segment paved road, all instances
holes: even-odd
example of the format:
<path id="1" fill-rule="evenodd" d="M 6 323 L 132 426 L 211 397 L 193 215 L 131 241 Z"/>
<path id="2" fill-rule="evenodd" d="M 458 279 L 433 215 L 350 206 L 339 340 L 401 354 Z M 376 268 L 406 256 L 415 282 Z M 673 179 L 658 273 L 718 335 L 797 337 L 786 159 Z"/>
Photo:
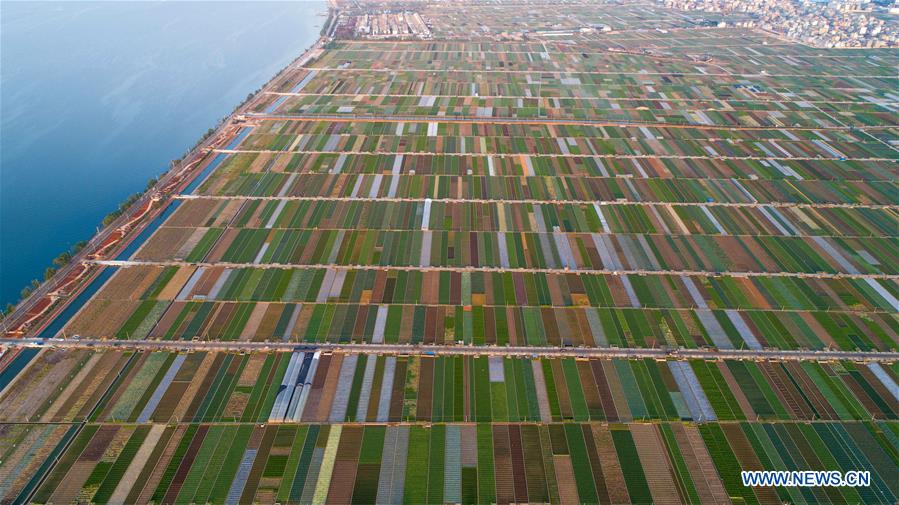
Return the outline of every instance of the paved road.
<path id="1" fill-rule="evenodd" d="M 0 345 L 31 347 L 88 348 L 115 348 L 153 350 L 235 351 L 240 352 L 275 350 L 281 351 L 298 350 L 313 350 L 376 353 L 430 355 L 490 355 L 591 358 L 716 359 L 775 359 L 804 361 L 813 360 L 856 360 L 890 362 L 899 361 L 899 352 L 812 351 L 806 350 L 757 350 L 739 349 L 721 350 L 699 349 L 542 347 L 512 346 L 508 347 L 492 346 L 386 344 L 354 344 L 275 342 L 170 341 L 77 339 L 0 339 Z"/>
<path id="2" fill-rule="evenodd" d="M 455 68 L 411 68 L 406 61 L 402 71 L 407 72 L 437 73 L 456 74 L 460 73 L 475 74 L 525 74 L 554 73 L 570 75 L 661 76 L 670 76 L 673 72 L 653 72 L 612 70 L 607 71 L 554 69 L 545 71 L 527 70 Z M 820 78 L 824 79 L 849 78 L 895 80 L 899 77 L 880 75 L 847 75 L 755 72 L 749 73 L 675 72 L 680 76 L 688 76 L 718 78 L 724 77 L 747 78 L 755 78 L 759 79 L 785 77 L 790 78 L 798 77 L 803 78 Z M 397 73 L 396 67 L 373 68 L 348 68 L 318 66 L 307 68 L 310 70 L 363 73 L 367 72 L 380 73 Z M 703 65 L 707 67 L 715 67 L 719 65 L 704 62 L 696 62 L 697 65 Z"/>
<path id="3" fill-rule="evenodd" d="M 643 56 L 654 58 L 670 58 L 674 56 L 657 53 L 643 53 L 642 51 L 610 48 L 600 51 L 594 51 L 581 47 L 574 51 L 541 50 L 523 51 L 509 50 L 495 51 L 487 49 L 479 49 L 475 51 L 466 51 L 480 55 L 501 54 L 528 54 L 537 55 L 544 52 L 551 55 L 561 55 L 565 57 L 575 54 L 597 55 L 606 56 L 610 55 Z M 429 47 L 418 49 L 387 49 L 381 48 L 373 49 L 366 47 L 380 43 L 382 44 L 395 45 L 397 41 L 364 40 L 355 40 L 349 39 L 339 41 L 346 46 L 342 48 L 331 49 L 335 52 L 374 53 L 384 54 L 391 53 L 410 54 L 408 53 L 448 54 L 455 55 L 463 51 L 456 49 L 433 49 Z M 796 54 L 795 57 L 822 59 L 849 59 L 858 57 L 850 53 L 838 54 Z M 680 61 L 702 64 L 711 64 L 715 65 L 726 62 L 705 61 L 683 58 L 676 58 Z M 430 41 L 417 40 L 404 41 L 404 45 L 408 46 L 417 42 L 430 44 Z M 778 67 L 774 64 L 761 64 L 755 66 L 768 67 Z M 699 51 L 696 47 L 687 47 L 686 49 Z M 717 40 L 737 37 L 716 37 Z M 760 60 L 759 55 L 752 55 L 753 59 Z M 769 58 L 777 55 L 763 55 Z M 520 43 L 516 45 L 526 45 L 526 43 Z M 713 55 L 713 57 L 721 57 L 721 55 Z M 709 46 L 719 48 L 721 46 Z M 731 57 L 737 55 L 725 55 Z M 358 47 L 348 47 L 354 45 Z"/>
<path id="4" fill-rule="evenodd" d="M 661 128 L 686 128 L 700 130 L 728 130 L 751 131 L 777 130 L 806 131 L 823 130 L 820 126 L 764 126 L 716 125 L 658 122 L 631 120 L 624 121 L 602 120 L 583 120 L 539 117 L 533 118 L 460 116 L 392 115 L 379 116 L 371 115 L 337 114 L 284 114 L 248 113 L 247 117 L 264 120 L 297 121 L 323 121 L 328 120 L 362 122 L 439 122 L 502 124 L 535 124 L 600 126 L 641 126 Z M 884 125 L 877 127 L 860 127 L 866 129 L 891 129 L 895 125 Z M 829 127 L 824 130 L 849 130 L 851 127 Z"/>
<path id="5" fill-rule="evenodd" d="M 681 102 L 692 103 L 708 103 L 721 101 L 720 99 L 702 98 L 675 98 L 609 97 L 601 99 L 608 102 L 654 102 L 677 103 Z M 476 95 L 436 93 L 428 96 L 440 98 L 471 98 L 528 99 L 532 100 L 539 97 L 524 95 L 496 95 L 480 94 Z M 264 94 L 279 96 L 308 96 L 321 97 L 321 96 L 354 98 L 360 95 L 355 93 L 327 92 L 316 93 L 312 92 L 292 92 L 268 91 Z M 803 100 L 803 102 L 813 104 L 820 103 L 830 105 L 867 105 L 877 107 L 876 103 L 865 100 Z M 363 94 L 367 97 L 407 97 L 422 98 L 422 94 L 396 93 L 372 93 Z M 795 103 L 795 100 L 783 100 L 761 99 L 740 98 L 739 102 L 768 104 L 775 103 Z M 540 97 L 543 101 L 553 98 L 569 100 L 590 100 L 595 98 L 555 97 Z M 733 112 L 734 108 L 722 109 L 701 109 L 704 110 L 722 110 Z M 823 131 L 829 128 L 818 128 Z M 621 109 L 625 110 L 638 110 L 636 109 Z"/>
<path id="6" fill-rule="evenodd" d="M 208 262 L 193 262 L 174 260 L 161 261 L 139 260 L 90 260 L 86 263 L 118 267 L 141 266 L 191 266 L 211 268 L 216 267 L 236 269 L 246 268 L 307 269 L 366 270 L 419 271 L 497 272 L 579 273 L 584 274 L 633 275 L 708 276 L 759 277 L 786 277 L 840 279 L 880 279 L 899 280 L 899 274 L 875 274 L 780 272 L 746 272 L 722 271 L 718 272 L 689 270 L 595 269 L 537 268 L 517 268 L 484 266 L 474 267 L 394 265 L 345 265 L 320 263 L 312 264 Z"/>
<path id="7" fill-rule="evenodd" d="M 603 200 L 580 200 L 558 199 L 554 200 L 538 199 L 501 199 L 479 198 L 454 198 L 370 197 L 366 196 L 344 197 L 322 196 L 266 196 L 244 195 L 192 195 L 180 194 L 173 198 L 188 200 L 208 199 L 213 200 L 261 200 L 265 201 L 284 200 L 310 201 L 361 202 L 367 201 L 376 202 L 423 202 L 427 200 L 440 203 L 524 203 L 554 205 L 573 205 L 592 204 L 621 206 L 625 205 L 644 206 L 663 206 L 744 207 L 755 208 L 759 207 L 798 208 L 851 208 L 874 209 L 899 209 L 899 204 L 826 203 L 770 202 L 701 202 L 677 201 L 667 202 L 663 201 Z"/>
<path id="8" fill-rule="evenodd" d="M 407 152 L 379 150 L 373 151 L 345 150 L 290 150 L 290 154 L 337 154 L 372 155 L 435 156 L 477 157 L 514 158 L 524 156 L 536 158 L 594 158 L 617 159 L 671 159 L 694 160 L 762 160 L 791 161 L 864 161 L 895 162 L 898 158 L 886 157 L 854 157 L 816 156 L 812 157 L 802 156 L 746 156 L 674 155 L 656 154 L 642 155 L 618 154 L 534 153 L 453 153 Z M 257 154 L 261 153 L 284 154 L 285 150 L 245 149 L 215 149 L 216 153 L 237 154 L 244 153 Z M 892 182 L 896 179 L 860 179 L 855 179 L 866 182 L 887 181 Z M 633 176 L 633 178 L 659 178 L 668 179 L 677 177 L 641 177 Z M 705 140 L 715 141 L 720 139 L 710 138 Z M 854 179 L 840 179 L 841 182 Z M 716 180 L 713 176 L 707 179 Z M 716 178 L 720 179 L 735 179 L 733 178 Z M 665 139 L 669 140 L 682 140 L 680 139 Z"/>
<path id="9" fill-rule="evenodd" d="M 497 229 L 491 230 L 456 227 L 435 229 L 431 228 L 422 228 L 420 224 L 413 222 L 398 225 L 388 224 L 384 226 L 366 228 L 365 231 L 393 232 L 411 232 L 426 231 L 476 233 L 513 233 L 543 234 L 557 236 L 581 236 L 587 234 L 603 232 L 594 232 L 588 229 L 575 230 L 543 231 L 533 228 L 524 228 L 501 231 Z M 722 226 L 721 231 L 707 232 L 691 232 L 673 231 L 669 233 L 663 232 L 645 232 L 623 231 L 604 232 L 608 235 L 641 235 L 646 238 L 655 237 L 704 237 L 773 238 L 796 237 L 813 238 L 821 235 L 803 233 L 788 233 L 748 232 L 740 230 L 731 230 Z M 276 222 L 271 226 L 256 225 L 250 226 L 232 225 L 242 215 L 238 212 L 224 228 L 251 230 L 275 229 L 279 230 L 333 232 L 353 232 L 361 230 L 357 225 L 343 226 L 339 225 L 327 226 L 296 225 L 292 223 L 285 223 L 281 226 Z M 872 235 L 842 234 L 824 236 L 842 239 L 871 239 Z M 187 224 L 166 226 L 171 229 L 197 230 L 196 226 Z M 899 228 L 895 234 L 887 233 L 877 236 L 877 238 L 899 238 Z M 222 234 L 209 249 L 211 253 L 217 244 L 221 242 Z"/>

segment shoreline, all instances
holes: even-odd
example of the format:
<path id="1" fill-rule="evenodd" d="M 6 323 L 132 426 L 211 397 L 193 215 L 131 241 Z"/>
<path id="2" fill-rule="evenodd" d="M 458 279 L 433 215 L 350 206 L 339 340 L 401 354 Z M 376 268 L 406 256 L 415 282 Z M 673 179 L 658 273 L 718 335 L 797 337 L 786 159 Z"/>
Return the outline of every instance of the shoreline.
<path id="1" fill-rule="evenodd" d="M 234 140 L 244 127 L 253 127 L 251 117 L 247 116 L 258 105 L 272 97 L 267 92 L 280 83 L 292 71 L 300 68 L 318 55 L 330 39 L 331 25 L 325 25 L 322 30 L 328 29 L 328 33 L 321 34 L 309 47 L 275 74 L 262 86 L 219 121 L 213 132 L 205 137 L 186 153 L 177 164 L 160 175 L 156 183 L 142 193 L 140 197 L 115 219 L 92 236 L 81 250 L 74 254 L 69 262 L 58 269 L 52 277 L 44 281 L 27 297 L 16 302 L 15 309 L 0 320 L 0 336 L 22 338 L 39 334 L 49 326 L 88 288 L 92 285 L 107 267 L 102 265 L 95 269 L 87 260 L 114 258 L 129 247 L 154 220 L 165 212 L 177 199 L 173 197 L 203 174 L 204 170 L 219 154 L 216 149 Z M 336 8 L 329 2 L 326 14 L 329 21 L 336 18 Z M 60 292 L 74 281 L 78 281 L 76 287 Z M 80 268 L 82 269 L 73 280 L 68 277 Z"/>

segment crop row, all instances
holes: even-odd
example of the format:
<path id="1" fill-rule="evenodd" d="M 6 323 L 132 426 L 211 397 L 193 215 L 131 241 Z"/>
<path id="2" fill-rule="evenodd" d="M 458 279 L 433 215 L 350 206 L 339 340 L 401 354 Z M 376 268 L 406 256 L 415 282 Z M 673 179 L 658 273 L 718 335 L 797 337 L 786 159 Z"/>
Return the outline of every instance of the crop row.
<path id="1" fill-rule="evenodd" d="M 774 62 L 779 65 L 800 62 L 802 66 L 820 65 L 821 49 L 810 46 L 780 42 L 776 44 L 770 36 L 759 31 L 728 27 L 728 29 L 711 29 L 684 31 L 650 30 L 630 30 L 606 32 L 581 38 L 575 37 L 562 41 L 549 39 L 545 40 L 505 41 L 472 39 L 440 40 L 379 40 L 347 39 L 334 41 L 331 51 L 405 52 L 410 51 L 449 52 L 465 54 L 524 52 L 534 53 L 607 52 L 598 47 L 598 37 L 621 49 L 628 46 L 656 45 L 672 50 L 702 47 L 707 54 L 722 58 L 726 61 L 734 60 L 745 64 L 749 58 L 756 62 Z M 859 66 L 868 66 L 864 58 L 860 59 L 857 55 L 873 56 L 871 52 L 859 48 L 828 52 L 836 68 L 851 68 Z M 643 10 L 649 4 L 637 5 L 620 6 L 625 11 L 614 15 L 624 15 L 642 13 L 652 15 L 652 8 Z M 601 13 L 608 14 L 606 20 L 615 17 L 606 11 L 584 13 L 592 16 Z M 489 8 L 495 13 L 503 12 L 496 8 Z"/>
<path id="2" fill-rule="evenodd" d="M 890 161 L 805 159 L 779 160 L 777 166 L 764 159 L 740 159 L 641 155 L 626 157 L 602 156 L 559 156 L 529 155 L 530 168 L 522 164 L 522 155 L 405 153 L 401 154 L 344 153 L 332 152 L 262 152 L 242 151 L 223 164 L 222 171 L 231 173 L 241 170 L 257 172 L 373 174 L 378 173 L 393 173 L 395 164 L 400 174 L 467 176 L 491 176 L 522 177 L 531 167 L 535 176 L 626 177 L 638 178 L 737 179 L 742 181 L 762 179 L 780 180 L 797 174 L 804 180 L 889 180 L 895 163 Z"/>
<path id="3" fill-rule="evenodd" d="M 729 127 L 734 126 L 763 126 L 771 128 L 788 125 L 825 128 L 831 116 L 827 111 L 803 110 L 801 105 L 795 105 L 792 112 L 787 106 L 779 107 L 759 105 L 741 108 L 729 104 L 704 107 L 693 102 L 654 101 L 648 104 L 621 104 L 617 101 L 568 99 L 565 107 L 558 98 L 529 99 L 541 90 L 525 88 L 518 98 L 482 98 L 467 96 L 416 96 L 412 86 L 399 92 L 411 93 L 412 96 L 387 96 L 377 95 L 384 87 L 371 83 L 364 89 L 370 96 L 358 95 L 353 99 L 334 100 L 328 95 L 304 96 L 283 101 L 274 111 L 283 113 L 350 114 L 357 116 L 395 115 L 409 117 L 457 116 L 487 118 L 545 119 L 622 122 L 662 123 L 680 125 Z M 854 126 L 887 126 L 895 124 L 893 117 L 876 104 L 861 102 L 840 113 Z M 499 87 L 479 86 L 474 89 L 486 89 L 487 93 L 500 91 Z M 452 92 L 451 88 L 444 86 L 433 90 L 440 93 Z M 520 93 L 522 88 L 510 87 L 504 91 Z M 871 152 L 886 153 L 871 144 Z M 567 80 L 580 81 L 579 77 L 562 77 Z M 470 88 L 464 94 L 478 93 Z M 464 85 L 455 88 L 458 92 Z"/>
<path id="4" fill-rule="evenodd" d="M 555 225 L 553 230 L 538 232 L 459 232 L 433 230 L 405 230 L 222 228 L 191 229 L 162 227 L 136 255 L 135 259 L 157 261 L 178 260 L 251 264 L 369 266 L 529 269 L 579 271 L 711 272 L 802 273 L 899 274 L 899 266 L 892 260 L 899 255 L 899 241 L 885 237 L 827 237 L 571 233 L 562 232 Z"/>
<path id="5" fill-rule="evenodd" d="M 301 137 L 301 141 L 317 143 L 319 139 L 333 136 L 365 139 L 372 137 L 388 140 L 399 138 L 413 140 L 419 137 L 440 137 L 445 141 L 454 140 L 461 146 L 461 139 L 466 137 L 469 153 L 496 154 L 504 154 L 490 147 L 510 142 L 519 147 L 526 138 L 532 141 L 523 146 L 547 146 L 561 155 L 559 138 L 566 143 L 571 139 L 578 145 L 587 146 L 586 142 L 619 141 L 723 142 L 728 148 L 739 149 L 745 144 L 774 142 L 778 145 L 797 143 L 824 146 L 816 141 L 841 145 L 859 142 L 869 143 L 872 139 L 859 131 L 841 128 L 802 129 L 770 128 L 737 129 L 721 127 L 688 127 L 657 125 L 600 124 L 581 123 L 561 124 L 533 122 L 469 122 L 437 119 L 433 121 L 422 119 L 403 121 L 387 121 L 375 117 L 365 121 L 336 120 L 281 121 L 274 119 L 258 119 L 252 134 Z M 440 98 L 435 96 L 421 95 L 417 100 Z M 483 145 L 478 139 L 472 143 L 471 138 L 485 138 Z M 871 133 L 891 135 L 875 130 Z M 568 145 L 568 151 L 574 153 L 572 146 Z M 516 154 L 539 154 L 520 152 Z"/>
<path id="6" fill-rule="evenodd" d="M 894 350 L 898 340 L 896 322 L 892 315 L 883 313 L 802 312 L 773 310 L 735 311 L 637 308 L 627 309 L 564 307 L 538 307 L 389 305 L 326 303 L 163 301 L 92 301 L 60 332 L 60 336 L 78 336 L 90 338 L 189 340 L 325 342 L 365 342 L 496 345 L 568 346 L 641 348 L 663 346 L 693 348 L 699 347 L 738 348 L 877 350 Z"/>
<path id="7" fill-rule="evenodd" d="M 237 165 L 226 166 L 227 162 L 196 190 L 199 195 L 305 197 L 380 199 L 420 199 L 581 201 L 587 203 L 630 203 L 634 205 L 657 203 L 713 203 L 764 204 L 769 202 L 779 204 L 893 205 L 899 192 L 895 182 L 829 181 L 816 180 L 798 181 L 775 180 L 693 179 L 562 176 L 538 176 L 533 173 L 513 177 L 479 176 L 444 176 L 401 174 L 291 174 L 280 172 L 245 172 Z M 489 169 L 489 157 L 480 157 L 478 162 Z"/>
<path id="8" fill-rule="evenodd" d="M 367 82 L 363 88 L 366 94 L 337 94 L 329 89 L 323 94 L 304 94 L 285 100 L 269 111 L 278 113 L 299 112 L 325 114 L 347 113 L 372 115 L 433 116 L 449 110 L 465 116 L 485 116 L 489 114 L 506 118 L 511 111 L 516 118 L 536 117 L 592 119 L 602 120 L 628 113 L 645 121 L 652 121 L 658 118 L 645 111 L 679 111 L 684 118 L 690 119 L 691 112 L 702 111 L 703 119 L 717 126 L 735 123 L 733 114 L 750 113 L 760 117 L 776 118 L 782 121 L 792 119 L 810 119 L 806 114 L 796 114 L 808 109 L 809 103 L 784 99 L 773 103 L 754 100 L 666 99 L 659 96 L 667 91 L 629 94 L 626 89 L 600 97 L 587 96 L 580 90 L 560 89 L 561 97 L 544 94 L 538 99 L 530 86 L 506 87 L 477 82 L 466 87 L 464 82 L 435 86 L 436 95 L 419 95 L 413 84 L 394 81 L 388 89 L 397 94 L 383 94 L 387 85 L 376 78 L 374 82 Z M 833 113 L 837 107 L 844 107 L 843 113 L 864 114 L 868 118 L 886 118 L 880 106 L 871 101 L 855 101 L 837 105 L 827 102 L 819 104 L 819 112 Z M 344 78 L 348 75 L 335 70 L 317 73 L 322 80 L 339 75 Z M 502 89 L 510 93 L 506 95 L 490 95 Z M 307 85 L 302 91 L 307 92 L 315 85 Z M 670 91 L 679 87 L 665 86 Z M 523 91 L 523 96 L 510 94 Z M 552 85 L 553 81 L 547 78 L 547 84 Z"/>
<path id="9" fill-rule="evenodd" d="M 817 55 L 820 50 L 809 46 L 790 44 L 768 45 L 763 42 L 772 42 L 771 38 L 762 32 L 745 29 L 714 30 L 706 29 L 679 33 L 662 30 L 611 31 L 602 34 L 602 38 L 612 43 L 624 45 L 630 44 L 663 43 L 674 48 L 683 48 L 702 46 L 713 53 L 725 51 L 730 55 L 753 55 L 756 59 L 785 56 L 802 59 L 804 55 Z M 562 41 L 546 40 L 506 41 L 473 39 L 407 40 L 382 40 L 348 39 L 336 40 L 330 48 L 335 51 L 347 50 L 384 52 L 401 51 L 422 51 L 467 53 L 548 52 L 553 53 L 592 49 L 596 51 L 596 41 L 589 38 Z M 654 14 L 651 8 L 642 10 L 650 4 L 635 5 L 621 5 L 622 12 L 615 12 L 626 19 L 629 14 Z M 853 56 L 866 51 L 847 49 L 829 54 L 833 58 L 850 60 L 846 63 L 859 63 Z M 607 11 L 585 12 L 586 15 L 608 14 L 607 19 L 614 18 Z M 480 9 L 474 6 L 476 12 L 485 10 L 505 14 L 500 8 Z M 746 43 L 753 43 L 752 53 L 746 47 Z M 565 6 L 561 6 L 560 13 L 564 12 Z M 535 9 L 541 9 L 540 5 L 535 5 Z"/>
<path id="10" fill-rule="evenodd" d="M 635 136 L 624 138 L 550 136 L 545 138 L 525 136 L 475 134 L 471 136 L 448 136 L 446 130 L 451 123 L 435 121 L 397 123 L 393 130 L 384 134 L 296 133 L 297 122 L 282 122 L 269 120 L 256 127 L 238 148 L 244 150 L 306 151 L 379 153 L 424 153 L 533 156 L 542 155 L 594 157 L 607 155 L 626 156 L 642 156 L 649 151 L 654 156 L 717 158 L 757 158 L 777 160 L 797 158 L 821 158 L 834 160 L 875 158 L 896 159 L 896 153 L 879 142 L 868 139 L 840 141 L 829 138 L 809 140 L 802 139 L 735 141 L 730 139 L 684 138 L 661 138 L 647 127 L 638 130 Z M 783 169 L 783 175 L 801 179 Z M 348 116 L 346 122 L 352 124 L 352 116 Z"/>
<path id="11" fill-rule="evenodd" d="M 856 101 L 858 105 L 840 110 L 822 99 L 819 110 L 805 101 L 777 95 L 778 104 L 760 103 L 741 108 L 739 99 L 732 96 L 734 88 L 744 87 L 758 89 L 770 86 L 779 86 L 782 79 L 761 77 L 753 87 L 721 75 L 693 75 L 654 79 L 643 86 L 635 85 L 636 77 L 609 73 L 588 74 L 579 72 L 544 74 L 539 72 L 511 74 L 499 71 L 483 80 L 472 80 L 472 73 L 441 70 L 442 78 L 423 81 L 431 74 L 424 66 L 404 72 L 384 72 L 380 64 L 373 66 L 367 61 L 359 61 L 351 68 L 322 67 L 314 70 L 318 75 L 297 91 L 323 96 L 335 93 L 354 96 L 359 100 L 337 101 L 336 107 L 323 100 L 318 107 L 302 97 L 288 100 L 276 108 L 275 112 L 294 113 L 301 112 L 370 114 L 375 116 L 394 114 L 402 115 L 508 117 L 524 119 L 542 117 L 600 121 L 660 123 L 725 127 L 768 127 L 801 126 L 824 129 L 834 126 L 831 114 L 838 111 L 842 122 L 855 126 L 894 125 L 891 114 L 875 104 L 857 100 L 856 96 L 827 92 L 846 101 Z M 615 99 L 654 100 L 649 106 L 636 107 Z M 678 98 L 668 99 L 668 95 L 693 100 L 715 102 L 713 107 L 704 107 L 692 101 L 678 103 Z M 373 95 L 375 104 L 369 105 L 362 99 Z M 817 80 L 813 78 L 799 81 L 807 86 Z M 539 96 L 543 99 L 539 107 L 534 99 Z M 871 86 L 883 85 L 874 78 Z M 890 82 L 890 77 L 884 76 L 882 83 Z"/>
<path id="12" fill-rule="evenodd" d="M 28 379 L 9 385 L 0 395 L 0 419 L 4 422 L 93 420 L 107 422 L 418 422 L 516 422 L 680 420 L 699 422 L 745 420 L 896 420 L 899 415 L 896 365 L 837 362 L 719 361 L 659 361 L 648 359 L 538 359 L 490 357 L 407 356 L 310 352 L 237 354 L 224 352 L 171 353 L 167 352 L 102 352 L 48 350 L 22 375 Z M 57 362 L 67 373 L 53 373 Z"/>
<path id="13" fill-rule="evenodd" d="M 556 228 L 567 233 L 661 234 L 672 235 L 759 235 L 870 236 L 899 237 L 899 213 L 892 209 L 844 208 L 779 208 L 771 206 L 741 207 L 694 205 L 646 205 L 566 203 L 490 202 L 364 200 L 340 202 L 316 200 L 235 200 L 185 200 L 165 226 L 171 227 L 220 227 L 224 224 L 237 228 L 295 229 L 356 229 L 519 232 L 545 232 Z"/>
<path id="14" fill-rule="evenodd" d="M 669 309 L 830 311 L 843 312 L 887 312 L 899 310 L 894 301 L 899 295 L 899 284 L 889 279 L 770 277 L 581 274 L 575 273 L 398 270 L 367 268 L 344 270 L 320 268 L 247 268 L 176 266 L 166 267 L 142 265 L 121 268 L 96 296 L 96 300 L 193 301 L 332 302 L 338 303 L 526 307 L 664 308 Z"/>
<path id="15" fill-rule="evenodd" d="M 62 454 L 65 444 L 75 436 L 77 427 L 66 424 L 1 424 L 0 429 L 0 503 L 6 504 L 15 503 L 25 503 L 24 498 L 34 491 L 51 467 L 55 459 Z"/>
<path id="16" fill-rule="evenodd" d="M 690 425 L 680 424 L 500 424 L 411 426 L 273 425 L 86 425 L 32 498 L 35 503 L 103 502 L 210 503 L 511 503 L 516 502 L 589 503 L 894 503 L 899 493 L 895 439 L 897 425 L 878 423 L 825 423 L 805 424 L 755 423 Z M 738 480 L 740 469 L 817 470 L 823 467 L 842 470 L 870 470 L 870 487 L 773 488 L 743 487 Z M 11 501 L 15 490 L 0 495 Z"/>
<path id="17" fill-rule="evenodd" d="M 329 341 L 333 342 L 452 343 L 458 340 L 473 344 L 551 345 L 644 347 L 650 346 L 842 349 L 890 350 L 899 342 L 899 329 L 891 314 L 895 309 L 895 284 L 889 281 L 831 279 L 749 278 L 666 276 L 589 276 L 486 272 L 414 272 L 373 270 L 130 267 L 120 270 L 60 333 L 95 338 Z"/>
<path id="18" fill-rule="evenodd" d="M 564 307 L 541 307 L 386 305 L 319 303 L 164 301 L 96 301 L 90 303 L 60 334 L 87 338 L 276 341 L 313 342 L 369 342 L 451 344 L 458 341 L 469 344 L 603 347 L 614 346 L 635 348 L 664 346 L 694 348 L 698 347 L 743 348 L 877 350 L 895 350 L 897 339 L 896 321 L 887 313 L 802 312 L 771 310 L 735 311 L 633 308 L 623 309 Z"/>
<path id="19" fill-rule="evenodd" d="M 632 52 L 602 50 L 597 40 L 581 40 L 516 42 L 438 41 L 405 41 L 401 42 L 349 40 L 340 41 L 322 58 L 317 61 L 318 66 L 334 67 L 345 61 L 370 61 L 382 58 L 385 54 L 408 61 L 419 62 L 433 58 L 459 62 L 474 61 L 475 65 L 488 64 L 501 68 L 515 64 L 530 66 L 532 62 L 550 61 L 572 66 L 602 70 L 597 65 L 638 62 L 661 69 L 667 64 L 682 65 L 685 59 L 659 57 L 655 51 L 639 54 Z M 736 71 L 745 68 L 767 68 L 775 77 L 785 79 L 806 78 L 812 80 L 816 78 L 797 74 L 787 75 L 772 71 L 789 67 L 793 70 L 802 69 L 808 74 L 831 74 L 838 77 L 853 73 L 866 73 L 870 70 L 883 72 L 883 77 L 890 77 L 885 67 L 869 65 L 852 50 L 829 53 L 827 65 L 820 65 L 819 54 L 810 54 L 800 46 L 788 44 L 767 45 L 771 41 L 760 38 L 758 33 L 746 32 L 734 36 L 735 30 L 718 31 L 716 38 L 714 30 L 705 30 L 705 37 L 679 33 L 676 37 L 654 34 L 648 30 L 637 34 L 633 32 L 604 33 L 600 36 L 606 44 L 620 46 L 658 44 L 657 50 L 668 53 L 681 49 L 698 51 L 700 45 L 705 55 L 713 56 L 716 64 Z M 689 77 L 696 73 L 694 65 L 686 72 L 678 72 L 675 77 Z M 835 92 L 849 95 L 850 91 L 836 87 Z M 491 81 L 489 75 L 480 75 L 478 80 Z M 550 77 L 553 73 L 535 72 Z M 410 70 L 399 70 L 398 74 L 402 75 Z M 630 76 L 612 74 L 619 78 Z"/>

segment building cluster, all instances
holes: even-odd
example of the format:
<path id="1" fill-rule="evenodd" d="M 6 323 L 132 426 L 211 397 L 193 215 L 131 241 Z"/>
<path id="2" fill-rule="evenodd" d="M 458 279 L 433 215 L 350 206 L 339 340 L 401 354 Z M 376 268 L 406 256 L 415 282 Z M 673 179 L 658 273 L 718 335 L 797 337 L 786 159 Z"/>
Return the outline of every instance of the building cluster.
<path id="1" fill-rule="evenodd" d="M 354 32 L 356 37 L 376 39 L 399 38 L 412 38 L 427 39 L 431 38 L 431 30 L 418 12 L 400 11 L 402 12 L 385 12 L 359 15 L 355 17 Z"/>
<path id="2" fill-rule="evenodd" d="M 749 18 L 734 22 L 738 26 L 761 28 L 810 45 L 821 47 L 899 47 L 899 17 L 890 6 L 864 0 L 836 0 L 828 2 L 804 0 L 660 0 L 665 6 L 682 10 L 718 13 L 735 13 L 748 14 Z"/>

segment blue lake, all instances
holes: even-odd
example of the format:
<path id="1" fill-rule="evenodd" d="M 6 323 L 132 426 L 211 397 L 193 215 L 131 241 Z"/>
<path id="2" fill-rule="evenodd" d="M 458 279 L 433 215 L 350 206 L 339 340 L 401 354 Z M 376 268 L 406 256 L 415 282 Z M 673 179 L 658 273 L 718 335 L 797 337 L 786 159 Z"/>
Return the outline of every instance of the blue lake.
<path id="1" fill-rule="evenodd" d="M 19 292 L 32 278 L 41 278 L 52 258 L 75 242 L 89 239 L 102 219 L 130 194 L 144 189 L 147 180 L 165 171 L 170 160 L 180 157 L 207 130 L 316 40 L 327 14 L 326 2 L 2 2 L 0 9 L 0 223 L 0 304 L 17 301 Z"/>

